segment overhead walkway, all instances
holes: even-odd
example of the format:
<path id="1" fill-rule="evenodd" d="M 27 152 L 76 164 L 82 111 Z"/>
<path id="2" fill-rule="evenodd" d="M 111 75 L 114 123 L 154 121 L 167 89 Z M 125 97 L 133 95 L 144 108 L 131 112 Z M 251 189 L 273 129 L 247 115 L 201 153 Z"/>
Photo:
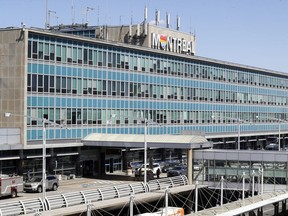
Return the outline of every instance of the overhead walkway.
<path id="1" fill-rule="evenodd" d="M 247 214 L 248 215 L 255 215 L 262 216 L 263 214 L 263 208 L 268 205 L 273 204 L 274 206 L 274 210 L 273 215 L 276 215 L 281 212 L 284 213 L 286 212 L 286 201 L 288 198 L 288 192 L 286 191 L 278 191 L 280 192 L 269 193 L 252 197 L 247 198 L 243 200 L 236 201 L 212 208 L 203 210 L 196 213 L 187 214 L 190 216 L 230 216 L 245 215 L 246 212 Z M 280 212 L 279 210 L 279 203 L 282 202 L 282 208 Z"/>
<path id="2" fill-rule="evenodd" d="M 197 180 L 203 184 L 208 184 L 210 188 L 216 186 L 220 180 L 221 176 L 232 183 L 240 180 L 243 173 L 251 178 L 255 174 L 259 173 L 259 168 L 263 168 L 264 188 L 264 192 L 269 192 L 287 189 L 288 183 L 288 151 L 275 151 L 253 150 L 231 150 L 208 149 L 204 150 L 197 150 L 193 151 L 193 159 L 199 161 L 203 166 L 202 172 L 197 173 Z"/>

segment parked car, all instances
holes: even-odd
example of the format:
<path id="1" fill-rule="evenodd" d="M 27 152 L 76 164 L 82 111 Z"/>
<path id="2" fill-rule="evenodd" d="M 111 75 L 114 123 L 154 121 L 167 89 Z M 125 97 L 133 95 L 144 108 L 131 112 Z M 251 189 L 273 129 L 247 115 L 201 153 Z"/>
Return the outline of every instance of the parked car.
<path id="1" fill-rule="evenodd" d="M 27 192 L 36 192 L 41 193 L 43 190 L 42 180 L 42 176 L 35 176 L 27 180 L 24 184 L 24 191 Z M 47 190 L 51 190 L 55 191 L 58 189 L 59 185 L 59 181 L 57 177 L 58 176 L 52 175 L 48 175 L 46 178 L 46 185 L 45 185 Z"/>
<path id="2" fill-rule="evenodd" d="M 187 166 L 175 166 L 175 167 L 169 170 L 168 169 L 167 176 L 168 177 L 170 177 L 182 175 L 187 175 Z"/>
<path id="3" fill-rule="evenodd" d="M 196 171 L 200 171 L 200 170 L 202 166 L 203 165 L 198 162 L 199 161 L 194 161 L 193 164 L 193 170 Z"/>
<path id="4" fill-rule="evenodd" d="M 176 162 L 170 162 L 166 163 L 163 167 L 162 170 L 163 173 L 167 173 L 168 171 L 169 170 L 178 165 L 180 164 Z"/>
<path id="5" fill-rule="evenodd" d="M 157 170 L 159 170 L 161 174 L 161 168 L 159 163 L 153 163 L 153 165 L 152 169 L 149 167 L 149 164 L 146 164 L 146 168 L 147 170 L 150 169 L 151 169 L 151 170 L 153 173 L 153 175 L 156 175 L 157 174 Z M 144 164 L 142 164 L 139 169 L 142 169 L 140 170 L 144 171 Z"/>
<path id="6" fill-rule="evenodd" d="M 272 151 L 278 151 L 279 149 L 279 145 L 274 143 L 271 143 L 265 146 L 265 150 Z"/>

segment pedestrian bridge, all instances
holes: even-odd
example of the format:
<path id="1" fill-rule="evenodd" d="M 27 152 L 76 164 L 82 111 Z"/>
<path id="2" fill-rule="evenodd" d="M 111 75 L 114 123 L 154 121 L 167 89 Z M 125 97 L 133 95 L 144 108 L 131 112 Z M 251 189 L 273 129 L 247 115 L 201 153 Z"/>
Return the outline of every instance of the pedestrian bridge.
<path id="1" fill-rule="evenodd" d="M 212 208 L 203 210 L 192 214 L 187 214 L 190 216 L 221 216 L 254 215 L 263 216 L 263 209 L 265 206 L 272 205 L 274 206 L 274 210 L 273 215 L 276 215 L 280 213 L 287 215 L 287 204 L 286 204 L 288 197 L 288 191 L 277 191 L 279 192 L 268 193 L 236 201 Z M 283 205 L 279 205 L 280 202 Z"/>

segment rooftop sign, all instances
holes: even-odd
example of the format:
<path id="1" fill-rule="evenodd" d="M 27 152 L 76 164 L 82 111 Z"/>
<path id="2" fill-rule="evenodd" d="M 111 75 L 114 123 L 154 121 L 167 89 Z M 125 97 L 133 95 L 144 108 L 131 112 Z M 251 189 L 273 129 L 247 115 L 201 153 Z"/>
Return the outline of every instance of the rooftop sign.
<path id="1" fill-rule="evenodd" d="M 186 40 L 182 38 L 170 37 L 166 35 L 160 34 L 152 33 L 152 48 L 164 50 L 173 52 L 182 53 L 190 53 L 194 54 L 193 47 L 193 42 L 191 41 Z"/>

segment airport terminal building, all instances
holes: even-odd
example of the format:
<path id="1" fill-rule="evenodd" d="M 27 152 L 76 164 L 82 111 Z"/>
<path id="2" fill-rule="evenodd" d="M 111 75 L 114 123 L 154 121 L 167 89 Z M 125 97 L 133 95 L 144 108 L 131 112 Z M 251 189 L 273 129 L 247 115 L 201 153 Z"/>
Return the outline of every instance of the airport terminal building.
<path id="1" fill-rule="evenodd" d="M 141 158 L 141 154 L 131 151 L 132 147 L 124 149 L 89 146 L 82 143 L 87 136 L 93 133 L 102 134 L 144 134 L 144 129 L 141 119 L 147 118 L 157 124 L 148 127 L 148 134 L 202 134 L 218 148 L 227 149 L 245 149 L 262 150 L 268 144 L 267 137 L 277 137 L 282 150 L 286 145 L 288 102 L 288 77 L 285 73 L 206 58 L 197 56 L 195 49 L 195 35 L 143 22 L 139 25 L 121 26 L 98 26 L 92 27 L 85 25 L 60 26 L 48 29 L 24 28 L 0 28 L 0 104 L 1 108 L 0 123 L 0 168 L 2 173 L 13 172 L 24 173 L 30 170 L 34 172 L 41 171 L 41 165 L 43 134 L 43 127 L 41 119 L 45 118 L 54 123 L 45 125 L 47 148 L 47 170 L 52 173 L 60 172 L 84 175 L 98 174 L 110 170 L 120 170 L 126 167 L 122 159 L 125 152 Z M 170 150 L 162 148 L 160 157 L 168 157 Z M 4 116 L 5 111 L 12 114 L 9 118 Z"/>

